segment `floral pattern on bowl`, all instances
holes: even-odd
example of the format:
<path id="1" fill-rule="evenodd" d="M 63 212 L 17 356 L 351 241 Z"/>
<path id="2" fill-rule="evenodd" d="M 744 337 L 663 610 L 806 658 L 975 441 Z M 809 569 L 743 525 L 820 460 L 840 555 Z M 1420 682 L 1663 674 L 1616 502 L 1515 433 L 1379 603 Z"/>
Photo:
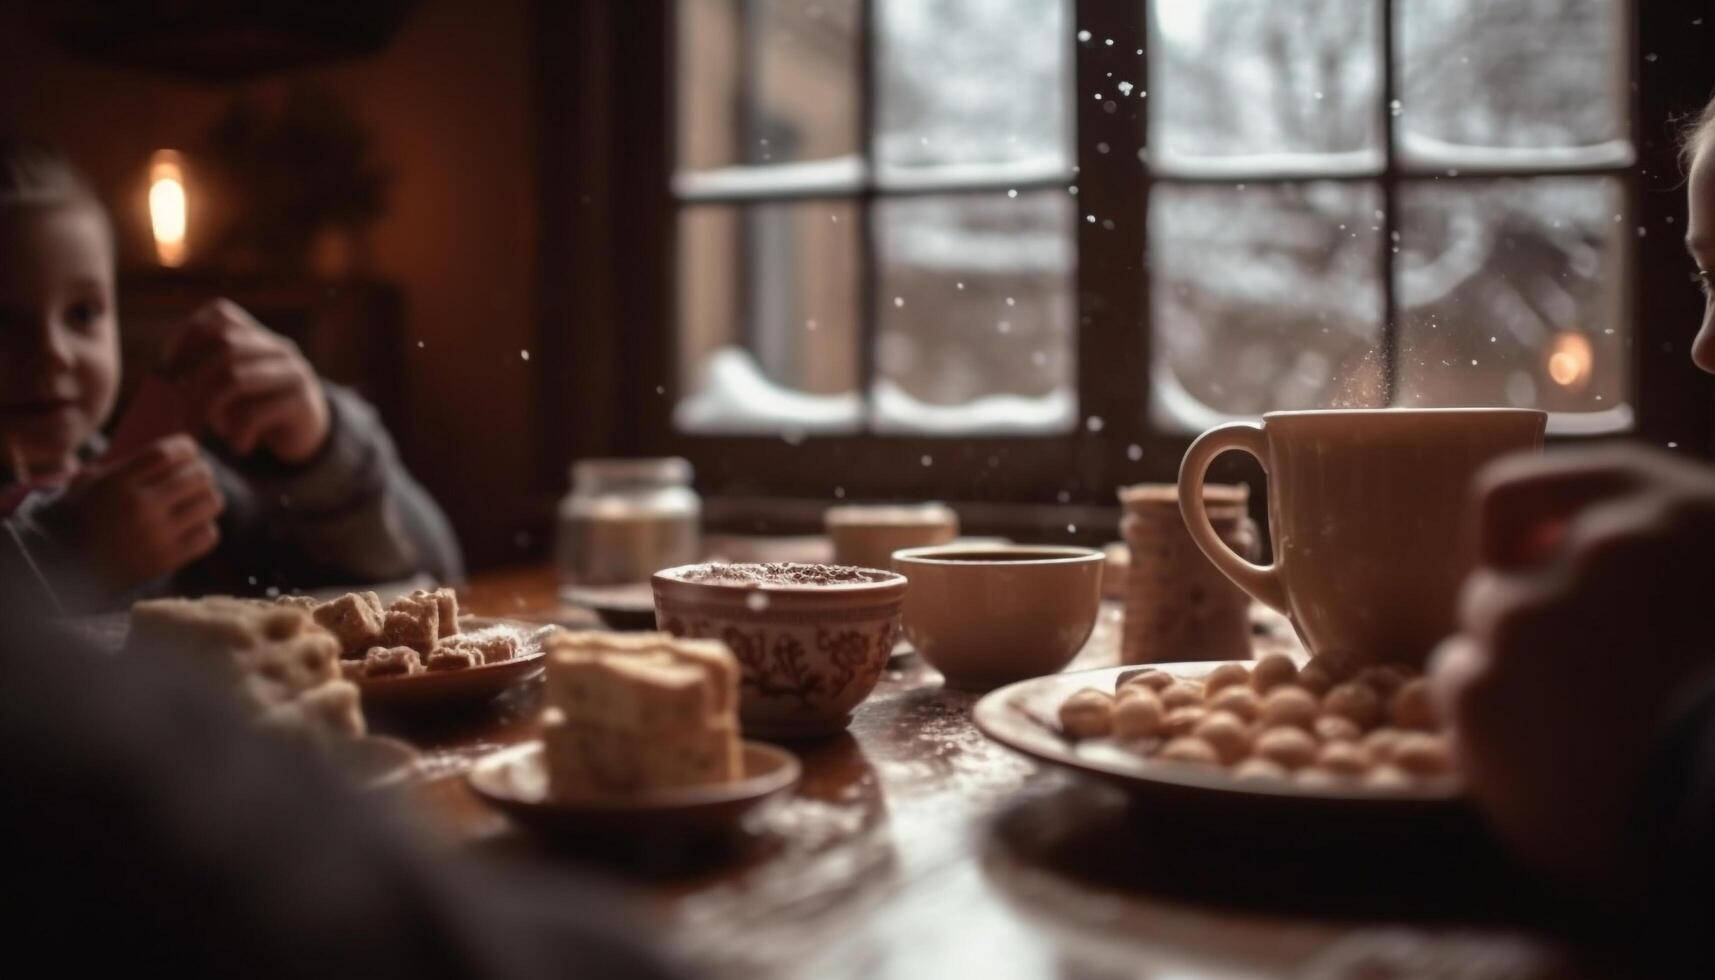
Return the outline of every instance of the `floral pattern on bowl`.
<path id="1" fill-rule="evenodd" d="M 702 566 L 685 566 L 656 573 L 653 582 L 659 628 L 678 636 L 719 639 L 729 646 L 741 666 L 740 722 L 747 736 L 794 738 L 838 733 L 848 725 L 852 710 L 872 691 L 886 666 L 899 630 L 899 615 L 907 583 L 901 576 L 876 571 L 873 580 L 817 585 L 686 581 L 683 575 Z"/>

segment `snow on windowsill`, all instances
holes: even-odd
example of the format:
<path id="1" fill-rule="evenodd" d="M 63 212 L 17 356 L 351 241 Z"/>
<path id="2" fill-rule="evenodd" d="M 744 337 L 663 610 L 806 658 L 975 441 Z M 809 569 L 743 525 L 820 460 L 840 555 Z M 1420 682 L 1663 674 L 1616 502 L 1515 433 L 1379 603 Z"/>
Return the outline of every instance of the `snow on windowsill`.
<path id="1" fill-rule="evenodd" d="M 1074 177 L 1069 162 L 1062 154 L 1052 153 L 1033 156 L 1012 161 L 935 164 L 918 166 L 889 164 L 879 164 L 876 170 L 876 183 L 879 188 L 890 191 L 931 191 L 951 188 L 986 187 L 1002 189 L 1017 185 L 1031 186 L 1054 182 L 1070 183 Z"/>
<path id="2" fill-rule="evenodd" d="M 1224 413 L 1205 404 L 1182 385 L 1170 367 L 1158 361 L 1151 368 L 1150 416 L 1153 427 L 1162 431 L 1184 435 L 1195 435 L 1221 425 L 1237 422 L 1256 422 L 1261 416 Z M 1621 405 L 1605 409 L 1586 412 L 1549 412 L 1547 434 L 1555 436 L 1594 436 L 1628 431 L 1634 426 L 1634 412 L 1630 405 Z"/>
<path id="3" fill-rule="evenodd" d="M 680 400 L 674 411 L 675 427 L 687 433 L 713 435 L 752 435 L 794 437 L 856 433 L 865 409 L 857 394 L 815 395 L 787 388 L 767 377 L 747 350 L 729 345 L 710 354 L 698 390 Z M 874 385 L 875 429 L 880 433 L 900 435 L 1039 435 L 1069 432 L 1076 422 L 1076 403 L 1072 391 L 1062 388 L 1041 397 L 1002 395 L 987 396 L 957 405 L 936 405 L 919 400 L 884 378 Z"/>
<path id="4" fill-rule="evenodd" d="M 679 430 L 698 434 L 769 435 L 795 434 L 806 435 L 853 433 L 859 429 L 864 405 L 856 393 L 816 395 L 781 386 L 765 375 L 748 350 L 727 345 L 712 352 L 706 361 L 697 391 L 680 399 L 674 410 L 674 424 Z"/>
<path id="5" fill-rule="evenodd" d="M 1367 176 L 1379 176 L 1385 167 L 1385 154 L 1378 148 L 1331 152 L 1284 152 L 1234 155 L 1193 155 L 1158 149 L 1152 152 L 1140 150 L 1139 155 L 1157 176 L 1202 179 L 1262 180 L 1266 179 Z"/>
<path id="6" fill-rule="evenodd" d="M 1452 143 L 1405 129 L 1398 136 L 1402 159 L 1409 169 L 1441 172 L 1452 170 L 1469 173 L 1526 171 L 1545 172 L 1631 166 L 1635 160 L 1635 151 L 1629 140 L 1622 138 L 1585 146 L 1551 147 L 1490 147 Z"/>
<path id="7" fill-rule="evenodd" d="M 943 436 L 1045 435 L 1070 432 L 1075 425 L 1076 405 L 1071 389 L 1063 387 L 1041 396 L 987 395 L 958 405 L 936 405 L 918 400 L 890 380 L 880 378 L 873 387 L 876 431 L 885 434 L 913 434 Z"/>
<path id="8" fill-rule="evenodd" d="M 861 155 L 848 155 L 837 157 L 779 164 L 745 165 L 677 172 L 671 180 L 674 195 L 684 200 L 751 198 L 846 193 L 856 192 L 866 179 L 867 169 Z"/>

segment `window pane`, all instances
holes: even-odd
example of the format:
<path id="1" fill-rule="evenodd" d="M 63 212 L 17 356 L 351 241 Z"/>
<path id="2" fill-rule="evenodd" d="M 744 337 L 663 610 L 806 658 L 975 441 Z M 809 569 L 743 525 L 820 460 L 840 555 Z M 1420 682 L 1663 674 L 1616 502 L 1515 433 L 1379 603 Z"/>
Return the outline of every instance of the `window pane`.
<path id="1" fill-rule="evenodd" d="M 1194 431 L 1239 416 L 1284 409 L 1377 406 L 1384 397 L 1381 363 L 1376 356 L 1380 318 L 1380 193 L 1368 183 L 1315 182 L 1303 184 L 1208 186 L 1158 185 L 1152 190 L 1149 217 L 1152 276 L 1152 413 L 1159 425 Z"/>
<path id="2" fill-rule="evenodd" d="M 1398 277 L 1401 313 L 1400 402 L 1407 405 L 1508 405 L 1568 412 L 1626 411 L 1628 359 L 1623 289 L 1628 233 L 1622 183 L 1612 178 L 1553 177 L 1510 181 L 1408 183 L 1401 188 L 1402 246 Z"/>
<path id="3" fill-rule="evenodd" d="M 1455 166 L 1468 148 L 1550 150 L 1579 147 L 1611 157 L 1601 144 L 1624 140 L 1625 27 L 1618 0 L 1538 0 L 1498 3 L 1487 0 L 1442 0 L 1436 3 L 1396 2 L 1401 75 L 1399 133 L 1402 150 L 1417 163 Z"/>
<path id="4" fill-rule="evenodd" d="M 1068 430 L 1075 422 L 1073 299 L 1073 200 L 1066 192 L 1054 190 L 1008 196 L 1001 194 L 889 198 L 875 204 L 876 234 L 879 245 L 878 328 L 873 414 L 876 429 L 895 432 L 1051 432 Z"/>
<path id="5" fill-rule="evenodd" d="M 680 399 L 675 410 L 675 422 L 682 431 L 787 434 L 855 430 L 862 414 L 858 392 L 857 209 L 852 201 L 810 201 L 742 206 L 695 206 L 682 209 L 679 224 L 679 317 Z"/>
<path id="6" fill-rule="evenodd" d="M 953 164 L 1016 164 L 1052 173 L 1069 171 L 1071 160 L 1069 121 L 1072 33 L 1066 0 L 878 0 L 876 159 L 881 167 L 905 168 Z"/>
<path id="7" fill-rule="evenodd" d="M 1157 0 L 1151 3 L 1150 113 L 1151 165 L 1164 172 L 1205 170 L 1264 173 L 1297 168 L 1380 170 L 1380 115 L 1381 39 L 1377 0 Z"/>
<path id="8" fill-rule="evenodd" d="M 859 147 L 857 118 L 858 2 L 849 0 L 680 0 L 678 10 L 678 152 L 680 169 L 776 164 L 854 155 Z"/>

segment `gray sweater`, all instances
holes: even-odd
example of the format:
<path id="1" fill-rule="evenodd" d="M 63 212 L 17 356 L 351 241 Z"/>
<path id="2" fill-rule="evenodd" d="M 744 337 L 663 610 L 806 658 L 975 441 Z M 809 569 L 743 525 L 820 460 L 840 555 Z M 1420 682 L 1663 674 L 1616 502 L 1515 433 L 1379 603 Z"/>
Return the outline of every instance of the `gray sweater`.
<path id="1" fill-rule="evenodd" d="M 323 382 L 331 414 L 328 441 L 312 460 L 290 467 L 262 455 L 239 461 L 215 446 L 202 447 L 227 506 L 219 519 L 220 545 L 168 579 L 120 594 L 101 586 L 91 575 L 89 560 L 70 541 L 56 510 L 60 492 L 36 491 L 0 522 L 0 587 L 5 603 L 40 602 L 69 614 L 117 608 L 149 595 L 224 593 L 252 594 L 388 581 L 424 573 L 446 583 L 462 578 L 462 559 L 452 530 L 436 504 L 407 472 L 375 410 L 354 392 Z M 91 459 L 106 447 L 99 440 L 84 449 Z"/>

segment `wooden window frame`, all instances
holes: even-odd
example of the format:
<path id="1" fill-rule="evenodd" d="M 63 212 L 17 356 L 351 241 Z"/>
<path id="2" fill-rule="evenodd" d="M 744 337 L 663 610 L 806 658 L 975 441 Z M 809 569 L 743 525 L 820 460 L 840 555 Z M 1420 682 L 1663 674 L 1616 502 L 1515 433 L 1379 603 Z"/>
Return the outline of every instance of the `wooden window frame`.
<path id="1" fill-rule="evenodd" d="M 539 227 L 541 471 L 547 487 L 563 487 L 565 461 L 583 456 L 678 454 L 693 460 L 705 495 L 810 499 L 928 497 L 964 501 L 1110 504 L 1115 485 L 1172 478 L 1190 436 L 1152 430 L 1147 420 L 1151 330 L 1147 242 L 1149 188 L 1158 180 L 1186 183 L 1195 179 L 1153 176 L 1137 163 L 1147 135 L 1147 106 L 1142 99 L 1124 99 L 1113 113 L 1093 99 L 1073 98 L 1079 212 L 1111 217 L 1114 226 L 1076 221 L 1077 418 L 1100 417 L 1103 429 L 1039 436 L 934 436 L 861 434 L 809 437 L 791 444 L 778 437 L 697 435 L 676 432 L 671 419 L 676 396 L 675 221 L 679 204 L 672 195 L 674 4 L 594 0 L 572 5 L 539 0 L 533 11 L 533 66 L 542 221 Z M 1706 454 L 1712 446 L 1711 385 L 1688 363 L 1689 338 L 1703 311 L 1680 241 L 1684 206 L 1673 135 L 1675 118 L 1702 105 L 1715 81 L 1715 68 L 1698 49 L 1707 40 L 1678 21 L 1689 16 L 1635 0 L 1628 5 L 1632 143 L 1637 157 L 1624 176 L 1633 224 L 1649 231 L 1629 248 L 1629 308 L 1633 332 L 1632 437 Z M 1076 45 L 1074 91 L 1099 91 L 1112 78 L 1148 79 L 1145 3 L 1075 0 L 1073 28 L 1116 43 Z M 1305 175 L 1288 179 L 1359 179 L 1378 183 L 1384 198 L 1384 244 L 1395 226 L 1397 185 L 1412 177 L 1396 168 L 1391 114 L 1383 111 L 1386 168 L 1360 177 Z M 856 200 L 864 216 L 863 378 L 873 374 L 875 244 L 867 229 L 872 191 Z M 1398 318 L 1392 274 L 1384 274 L 1384 336 L 1391 385 Z M 1392 1 L 1384 3 L 1384 107 L 1394 96 Z M 1606 167 L 1469 174 L 1469 178 L 1617 172 Z M 1255 476 L 1245 463 L 1230 459 L 1217 466 L 1217 475 Z M 863 97 L 865 141 L 872 129 Z M 1384 245 L 1377 261 L 1391 269 Z"/>

